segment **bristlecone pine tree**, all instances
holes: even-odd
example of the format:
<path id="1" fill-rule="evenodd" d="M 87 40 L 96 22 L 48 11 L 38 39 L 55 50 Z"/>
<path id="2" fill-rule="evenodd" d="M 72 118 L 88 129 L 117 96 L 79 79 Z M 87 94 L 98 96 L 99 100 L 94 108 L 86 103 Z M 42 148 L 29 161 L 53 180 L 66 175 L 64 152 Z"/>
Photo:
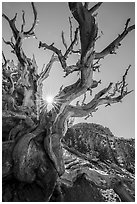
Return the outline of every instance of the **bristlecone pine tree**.
<path id="1" fill-rule="evenodd" d="M 18 60 L 18 65 L 15 65 L 13 61 L 7 60 L 5 55 L 3 54 L 2 72 L 3 76 L 2 81 L 2 123 L 3 127 L 2 131 L 3 145 L 3 168 L 2 172 L 3 180 L 3 192 L 12 199 L 14 196 L 14 201 L 21 201 L 23 189 L 27 188 L 26 192 L 28 197 L 33 193 L 32 198 L 32 202 L 36 193 L 34 189 L 39 186 L 40 191 L 36 192 L 41 196 L 39 201 L 49 201 L 54 189 L 57 178 L 65 172 L 62 154 L 62 145 L 61 141 L 66 131 L 69 118 L 80 117 L 87 117 L 97 110 L 99 106 L 107 106 L 121 101 L 124 97 L 130 93 L 127 89 L 126 77 L 130 66 L 126 69 L 121 81 L 115 84 L 110 83 L 107 87 L 101 90 L 93 96 L 92 89 L 98 87 L 99 82 L 93 79 L 93 74 L 99 67 L 99 61 L 108 55 L 114 53 L 128 33 L 135 29 L 135 25 L 129 26 L 130 19 L 128 19 L 122 33 L 110 44 L 100 52 L 96 52 L 95 45 L 98 38 L 98 29 L 94 13 L 103 3 L 98 3 L 90 9 L 88 3 L 72 2 L 68 4 L 70 11 L 79 25 L 76 29 L 72 40 L 72 25 L 70 19 L 71 43 L 67 47 L 63 32 L 62 33 L 62 41 L 66 49 L 65 54 L 52 43 L 49 45 L 44 42 L 39 42 L 39 48 L 52 51 L 53 54 L 49 62 L 39 74 L 38 69 L 34 55 L 32 59 L 28 58 L 24 52 L 22 46 L 24 40 L 35 36 L 34 30 L 37 23 L 37 11 L 34 3 L 31 3 L 34 16 L 34 21 L 31 28 L 27 31 L 24 30 L 25 22 L 25 13 L 23 10 L 22 19 L 22 23 L 20 31 L 16 26 L 17 14 L 11 19 L 5 14 L 2 15 L 3 19 L 6 20 L 12 31 L 13 36 L 10 41 L 3 40 L 7 45 L 11 46 L 13 52 L 16 56 Z M 54 98 L 55 105 L 49 112 L 46 108 L 46 104 L 42 97 L 43 81 L 47 79 L 53 64 L 56 61 L 61 64 L 66 76 L 76 71 L 79 71 L 79 78 L 75 83 L 64 88 L 60 88 L 59 92 Z M 91 100 L 88 104 L 82 103 L 77 103 L 76 106 L 70 105 L 73 100 L 85 94 L 87 92 L 91 92 Z M 69 56 L 77 53 L 81 56 L 75 65 L 67 66 L 67 60 Z M 77 51 L 73 49 L 78 40 L 78 36 L 80 36 L 80 43 L 81 49 Z"/>

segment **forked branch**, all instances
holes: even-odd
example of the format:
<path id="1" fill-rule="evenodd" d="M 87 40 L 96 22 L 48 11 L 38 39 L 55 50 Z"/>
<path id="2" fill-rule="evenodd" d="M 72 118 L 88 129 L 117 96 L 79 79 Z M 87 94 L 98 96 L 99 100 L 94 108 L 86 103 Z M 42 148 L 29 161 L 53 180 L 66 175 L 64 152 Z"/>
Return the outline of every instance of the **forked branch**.
<path id="1" fill-rule="evenodd" d="M 78 23 L 79 25 L 80 32 L 81 50 L 81 62 L 82 64 L 85 60 L 84 59 L 87 53 L 91 48 L 94 49 L 94 45 L 96 37 L 97 37 L 98 29 L 96 24 L 95 23 L 95 19 L 92 15 L 87 5 L 85 6 L 80 2 L 69 2 L 69 7 L 73 16 Z"/>
<path id="2" fill-rule="evenodd" d="M 31 36 L 35 35 L 34 30 L 35 30 L 35 26 L 36 26 L 38 22 L 37 17 L 37 11 L 33 2 L 31 3 L 32 7 L 34 16 L 34 21 L 32 25 L 32 26 L 28 31 L 24 32 L 25 37 L 30 36 Z"/>
<path id="3" fill-rule="evenodd" d="M 5 63 L 1 65 L 4 67 L 5 67 L 7 63 L 7 61 L 3 51 L 2 50 L 2 55 L 4 62 Z"/>
<path id="4" fill-rule="evenodd" d="M 22 10 L 22 20 L 23 22 L 21 28 L 21 32 L 23 32 L 25 24 L 25 12 L 26 11 Z"/>
<path id="5" fill-rule="evenodd" d="M 18 29 L 17 29 L 15 24 L 17 16 L 17 13 L 16 13 L 14 18 L 10 20 L 7 15 L 3 14 L 2 13 L 2 17 L 6 19 L 8 22 L 13 33 L 13 35 L 15 39 L 16 40 L 17 40 L 19 32 Z"/>
<path id="6" fill-rule="evenodd" d="M 40 40 L 39 44 L 39 48 L 42 48 L 43 47 L 45 51 L 47 49 L 52 51 L 57 54 L 59 60 L 63 69 L 66 74 L 65 76 L 66 76 L 74 71 L 78 71 L 79 69 L 80 68 L 76 65 L 74 65 L 68 66 L 66 62 L 67 59 L 69 54 L 71 53 L 75 44 L 77 40 L 78 34 L 78 30 L 80 29 L 76 28 L 74 39 L 71 43 L 69 47 L 67 49 L 67 47 L 65 40 L 63 31 L 62 33 L 62 40 L 64 45 L 66 49 L 66 51 L 64 55 L 62 54 L 61 50 L 60 50 L 56 47 L 55 47 L 53 42 L 51 45 L 47 45 L 46 43 L 42 43 Z"/>
<path id="7" fill-rule="evenodd" d="M 121 102 L 124 97 L 132 92 L 134 90 L 129 91 L 127 90 L 126 77 L 130 67 L 130 65 L 126 70 L 125 74 L 124 74 L 122 79 L 120 83 L 119 81 L 119 86 L 117 86 L 117 90 L 115 89 L 114 88 L 112 93 L 109 93 L 109 92 L 112 88 L 113 83 L 110 83 L 107 87 L 103 89 L 95 95 L 93 99 L 88 103 L 82 106 L 78 105 L 79 106 L 70 106 L 72 105 L 67 106 L 67 107 L 64 112 L 63 115 L 68 114 L 70 114 L 71 117 L 85 117 L 88 115 L 92 115 L 92 112 L 95 112 L 98 108 L 99 106 L 104 105 L 108 106 L 115 103 Z M 104 96 L 106 97 L 103 97 Z"/>
<path id="8" fill-rule="evenodd" d="M 92 14 L 101 6 L 102 2 L 100 2 L 98 3 L 89 10 L 90 13 Z"/>
<path id="9" fill-rule="evenodd" d="M 39 44 L 39 48 L 43 47 L 45 50 L 47 49 L 52 51 L 57 54 L 58 57 L 63 69 L 65 69 L 67 65 L 66 64 L 65 58 L 64 57 L 61 51 L 62 50 L 60 50 L 54 46 L 54 43 L 50 44 L 52 45 L 47 45 L 46 43 L 42 43 L 40 40 Z"/>
<path id="10" fill-rule="evenodd" d="M 7 15 L 3 14 L 2 13 L 2 17 L 6 19 L 8 22 L 12 31 L 14 39 L 15 39 L 15 45 L 12 40 L 10 41 L 5 41 L 4 39 L 4 42 L 12 47 L 13 51 L 16 55 L 20 63 L 21 63 L 24 67 L 27 59 L 27 58 L 24 53 L 22 49 L 22 43 L 23 39 L 29 37 L 34 36 L 34 31 L 37 21 L 37 12 L 35 8 L 34 3 L 32 3 L 32 5 L 34 16 L 34 21 L 32 27 L 26 32 L 24 32 L 25 20 L 25 13 L 23 10 L 22 18 L 23 22 L 21 27 L 21 31 L 18 30 L 15 24 L 16 23 L 17 13 L 16 13 L 14 18 L 13 19 L 9 19 Z"/>
<path id="11" fill-rule="evenodd" d="M 58 58 L 53 55 L 55 54 L 53 54 L 48 64 L 47 64 L 45 68 L 43 68 L 43 71 L 39 74 L 39 78 L 38 81 L 42 81 L 41 82 L 45 80 L 49 75 L 50 69 L 51 71 L 52 66 L 55 61 L 58 61 Z"/>
<path id="12" fill-rule="evenodd" d="M 62 42 L 63 44 L 66 50 L 67 50 L 67 44 L 65 40 L 64 34 L 63 30 L 61 34 Z"/>
<path id="13" fill-rule="evenodd" d="M 76 42 L 77 41 L 79 28 L 76 28 L 75 35 L 74 34 L 74 39 L 71 43 L 69 47 L 66 51 L 64 55 L 65 59 L 69 56 L 67 55 L 73 51 L 73 48 Z"/>
<path id="14" fill-rule="evenodd" d="M 116 48 L 117 50 L 120 45 L 121 47 L 121 43 L 120 42 L 125 38 L 128 33 L 135 29 L 135 25 L 129 26 L 128 28 L 128 25 L 130 21 L 130 19 L 127 19 L 127 22 L 126 22 L 124 31 L 119 35 L 118 36 L 117 38 L 104 49 L 99 53 L 96 53 L 95 55 L 95 59 L 99 59 L 103 58 L 109 54 L 116 54 Z"/>

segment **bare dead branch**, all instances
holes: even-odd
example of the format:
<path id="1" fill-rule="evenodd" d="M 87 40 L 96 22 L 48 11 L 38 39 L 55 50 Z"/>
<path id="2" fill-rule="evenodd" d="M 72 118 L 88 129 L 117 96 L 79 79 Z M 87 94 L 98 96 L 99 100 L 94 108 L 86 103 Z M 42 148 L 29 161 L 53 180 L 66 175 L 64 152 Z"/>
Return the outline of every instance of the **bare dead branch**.
<path id="1" fill-rule="evenodd" d="M 132 90 L 128 92 L 127 87 L 128 84 L 126 84 L 126 77 L 131 66 L 132 65 L 129 65 L 125 72 L 125 75 L 124 73 L 123 77 L 121 81 L 116 83 L 111 94 L 110 92 L 108 96 L 110 100 L 111 97 L 112 99 L 112 97 L 117 95 L 118 94 L 119 94 L 118 98 L 116 96 L 115 101 L 117 99 L 121 100 L 119 99 L 121 98 L 122 99 L 124 96 L 132 92 Z"/>
<path id="2" fill-rule="evenodd" d="M 81 63 L 83 63 L 84 58 L 89 50 L 94 47 L 95 40 L 97 36 L 98 28 L 97 30 L 97 25 L 95 23 L 95 19 L 91 14 L 87 8 L 85 8 L 81 2 L 69 2 L 69 7 L 72 13 L 72 14 L 76 20 L 79 24 L 80 29 L 80 33 L 81 49 Z"/>
<path id="3" fill-rule="evenodd" d="M 67 46 L 64 35 L 64 34 L 63 30 L 61 36 L 62 37 L 62 41 L 65 48 L 67 51 Z"/>
<path id="4" fill-rule="evenodd" d="M 86 93 L 84 93 L 84 97 L 83 98 L 81 106 L 82 104 L 82 106 L 86 104 L 84 103 L 86 99 Z"/>
<path id="5" fill-rule="evenodd" d="M 92 80 L 92 73 L 91 69 L 87 71 L 86 69 L 84 70 L 85 69 L 81 70 L 86 72 L 84 73 L 83 74 L 83 79 L 78 79 L 77 82 L 69 86 L 64 88 L 59 94 L 60 95 L 56 96 L 58 100 L 60 103 L 58 107 L 58 115 L 57 120 L 54 125 L 54 127 L 56 130 L 57 132 L 57 127 L 59 127 L 59 130 L 58 130 L 60 133 L 61 134 L 65 120 L 69 117 L 82 117 L 82 115 L 85 116 L 87 115 L 87 111 L 83 110 L 81 106 L 78 106 L 74 107 L 69 105 L 73 100 L 86 93 L 87 89 L 92 86 L 93 81 Z M 96 109 L 93 106 L 92 111 Z"/>
<path id="6" fill-rule="evenodd" d="M 106 97 L 102 98 L 105 94 L 107 94 L 112 87 L 113 83 L 110 83 L 107 88 L 102 89 L 101 91 L 97 93 L 94 97 L 89 103 L 82 106 L 67 106 L 66 111 L 70 112 L 71 113 L 71 117 L 81 117 L 92 116 L 92 112 L 96 112 L 98 106 L 103 105 L 107 105 L 107 106 L 112 104 L 115 103 L 121 102 L 122 99 L 127 95 L 133 91 L 130 91 L 124 90 L 126 85 L 125 81 L 126 79 L 127 74 L 130 67 L 131 66 L 129 66 L 126 71 L 124 75 L 123 76 L 122 82 L 122 86 L 120 86 L 120 94 L 118 96 L 114 97 L 116 95 L 117 91 L 112 95 L 108 94 Z M 101 81 L 97 82 L 100 83 L 100 82 Z M 65 114 L 64 112 L 63 114 Z"/>
<path id="7" fill-rule="evenodd" d="M 93 66 L 98 65 L 98 64 L 100 60 L 99 58 L 93 65 Z"/>
<path id="8" fill-rule="evenodd" d="M 48 45 L 45 43 L 40 42 L 39 44 L 39 48 L 44 47 L 44 51 L 46 49 L 48 49 L 52 51 L 57 54 L 57 55 L 62 67 L 66 73 L 65 77 L 74 71 L 78 71 L 79 69 L 79 68 L 76 63 L 76 65 L 67 66 L 66 62 L 67 56 L 68 58 L 69 53 L 71 53 L 73 49 L 73 47 L 77 40 L 78 30 L 78 28 L 76 28 L 74 39 L 71 43 L 71 44 L 67 50 L 66 51 L 64 55 L 63 57 L 63 55 L 61 51 L 62 50 L 60 50 L 54 46 L 54 43 L 53 43 L 50 45 Z M 64 37 L 64 33 L 62 31 L 62 40 L 65 47 L 66 49 L 67 47 Z"/>
<path id="9" fill-rule="evenodd" d="M 101 6 L 102 2 L 100 2 L 98 3 L 89 10 L 89 11 L 91 14 L 91 15 Z"/>
<path id="10" fill-rule="evenodd" d="M 98 81 L 94 80 L 93 81 L 92 86 L 87 89 L 87 90 L 91 90 L 97 87 L 99 83 L 100 84 L 101 84 L 101 80 Z"/>
<path id="11" fill-rule="evenodd" d="M 103 31 L 100 32 L 102 33 L 98 34 L 100 35 L 96 37 L 96 41 L 102 37 L 102 35 L 104 35 Z"/>
<path id="12" fill-rule="evenodd" d="M 125 74 L 123 76 L 122 84 L 121 91 L 121 95 L 125 94 L 124 93 L 124 89 L 126 85 L 126 77 L 131 66 L 130 64 L 126 70 Z"/>
<path id="13" fill-rule="evenodd" d="M 26 11 L 22 10 L 22 20 L 23 22 L 21 28 L 21 32 L 25 31 L 24 30 L 25 22 L 25 12 Z"/>
<path id="14" fill-rule="evenodd" d="M 122 91 L 121 90 L 123 90 L 123 86 L 125 86 L 125 81 L 129 67 L 128 68 L 125 73 L 122 80 L 123 85 L 121 87 L 120 94 L 119 95 L 115 97 L 116 93 L 112 95 L 109 95 L 109 93 L 106 97 L 102 98 L 103 95 L 107 94 L 112 87 L 112 83 L 109 84 L 107 88 L 105 88 L 96 94 L 92 100 L 89 103 L 82 106 L 78 105 L 76 106 L 68 105 L 64 112 L 63 113 L 64 115 L 67 114 L 66 112 L 72 116 L 70 117 L 88 117 L 92 116 L 92 113 L 97 111 L 98 110 L 98 106 L 102 105 L 106 105 L 107 106 L 116 103 L 121 102 L 122 99 L 127 95 L 133 91 L 126 91 L 128 90 Z"/>
<path id="15" fill-rule="evenodd" d="M 43 72 L 45 67 L 45 63 L 44 62 L 42 69 L 41 73 L 42 72 Z"/>
<path id="16" fill-rule="evenodd" d="M 44 66 L 42 70 L 37 79 L 37 91 L 35 97 L 36 95 L 36 99 L 37 115 L 37 120 L 39 120 L 40 119 L 41 121 L 40 116 L 41 118 L 40 114 L 42 111 L 44 106 L 44 113 L 46 108 L 45 106 L 45 102 L 43 105 L 42 92 L 43 82 L 49 75 L 51 69 L 54 62 L 58 61 L 58 57 L 53 55 L 55 54 L 53 53 L 49 62 L 46 66 L 46 67 Z"/>
<path id="17" fill-rule="evenodd" d="M 128 23 L 129 24 L 131 19 L 129 18 L 128 18 L 126 23 L 125 26 L 125 31 L 128 27 Z"/>
<path id="18" fill-rule="evenodd" d="M 67 96 L 71 96 L 71 94 L 70 94 L 71 92 L 73 96 L 73 91 L 78 91 L 76 90 L 80 85 L 80 79 L 78 79 L 75 83 L 68 86 L 63 89 L 57 97 L 60 98 L 64 98 L 62 97 L 67 98 Z"/>
<path id="19" fill-rule="evenodd" d="M 68 117 L 74 116 L 74 111 L 70 108 L 73 107 L 69 105 L 71 102 L 72 101 L 80 96 L 86 92 L 87 90 L 86 86 L 82 85 L 80 78 L 79 80 L 78 78 L 77 82 L 69 86 L 64 88 L 59 94 L 60 95 L 56 96 L 58 102 L 59 101 L 58 109 L 57 113 L 59 113 L 54 125 L 53 128 L 55 128 L 57 132 L 57 127 L 61 127 L 59 129 L 60 133 L 61 133 L 63 129 L 63 125 L 65 121 Z M 82 108 L 80 107 L 79 107 L 80 109 Z M 77 108 L 76 111 L 77 113 Z M 77 115 L 76 117 L 78 117 Z"/>
<path id="20" fill-rule="evenodd" d="M 81 51 L 79 50 L 72 50 L 72 53 L 81 55 Z"/>
<path id="21" fill-rule="evenodd" d="M 58 60 L 57 57 L 54 56 L 54 52 L 53 55 L 52 55 L 50 60 L 48 64 L 46 66 L 44 70 L 40 73 L 39 78 L 38 80 L 43 81 L 49 76 L 49 73 L 51 69 L 54 62 Z"/>
<path id="22" fill-rule="evenodd" d="M 95 55 L 95 59 L 100 59 L 105 57 L 105 56 L 109 54 L 113 54 L 117 53 L 114 51 L 119 48 L 118 47 L 121 45 L 120 43 L 126 36 L 128 33 L 135 29 L 135 25 L 129 26 L 131 27 L 127 27 L 129 23 L 129 18 L 126 23 L 126 25 L 124 31 L 123 30 L 122 34 L 118 35 L 118 37 L 103 50 L 99 53 L 96 53 Z"/>
<path id="23" fill-rule="evenodd" d="M 93 117 L 93 113 L 97 111 L 99 109 L 97 108 L 96 108 L 92 110 L 93 111 L 89 113 L 84 119 L 86 120 L 90 117 Z"/>
<path id="24" fill-rule="evenodd" d="M 2 55 L 4 62 L 3 66 L 6 66 L 7 62 L 6 58 L 3 51 L 2 50 Z"/>
<path id="25" fill-rule="evenodd" d="M 33 56 L 31 63 L 32 63 L 32 68 L 33 66 L 34 71 L 33 71 L 35 75 L 38 75 L 38 67 L 35 57 L 34 53 Z"/>
<path id="26" fill-rule="evenodd" d="M 89 3 L 90 2 L 85 2 L 84 6 L 87 10 L 88 9 Z"/>
<path id="27" fill-rule="evenodd" d="M 2 17 L 5 18 L 9 23 L 10 21 L 10 20 L 7 15 L 6 16 L 3 12 Z M 16 14 L 17 16 L 17 13 Z"/>
<path id="28" fill-rule="evenodd" d="M 18 34 L 19 32 L 15 25 L 16 20 L 17 16 L 17 13 L 16 13 L 14 18 L 10 20 L 5 14 L 2 14 L 2 17 L 6 19 L 8 22 L 10 26 L 13 33 L 14 38 L 17 40 Z"/>
<path id="29" fill-rule="evenodd" d="M 31 36 L 35 35 L 34 32 L 35 27 L 37 23 L 37 11 L 33 2 L 31 3 L 32 7 L 34 16 L 34 21 L 31 28 L 27 31 L 25 32 L 24 33 L 25 36 Z"/>
<path id="30" fill-rule="evenodd" d="M 81 66 L 80 68 L 80 66 L 76 64 L 77 65 L 71 65 L 66 67 L 64 71 L 65 71 L 65 76 L 63 77 L 65 77 L 72 73 L 76 71 L 80 71 Z"/>
<path id="31" fill-rule="evenodd" d="M 98 70 L 96 71 L 100 72 L 100 66 L 102 65 L 95 65 L 97 66 L 93 66 L 93 71 L 94 71 Z"/>
<path id="32" fill-rule="evenodd" d="M 72 51 L 75 44 L 77 40 L 79 28 L 76 28 L 74 39 L 71 43 L 71 44 L 67 50 L 66 51 L 64 55 L 65 60 L 67 58 L 69 53 Z"/>
<path id="33" fill-rule="evenodd" d="M 22 40 L 23 36 L 17 29 L 15 25 L 16 17 L 15 15 L 14 19 L 10 20 L 8 17 L 6 18 L 4 13 L 3 15 L 5 19 L 8 19 L 9 24 L 13 33 L 14 39 L 15 37 L 15 42 L 17 43 L 13 44 L 13 41 L 9 42 L 11 41 L 6 41 L 3 39 L 6 44 L 11 46 L 13 49 L 12 53 L 13 51 L 13 53 L 15 52 L 18 59 L 20 63 L 24 66 L 26 56 L 25 55 L 21 47 L 22 45 Z"/>
<path id="34" fill-rule="evenodd" d="M 71 17 L 69 17 L 70 30 L 70 40 L 72 44 L 72 24 Z"/>
<path id="35" fill-rule="evenodd" d="M 108 87 L 106 88 L 105 88 L 96 94 L 93 100 L 92 99 L 92 103 L 94 101 L 96 101 L 108 92 L 112 87 L 113 83 L 110 83 Z"/>
<path id="36" fill-rule="evenodd" d="M 63 111 L 67 105 L 71 103 L 71 101 L 72 101 L 80 96 L 86 92 L 88 88 L 92 86 L 93 81 L 92 79 L 93 75 L 93 71 L 87 63 L 87 68 L 85 64 L 85 67 L 81 66 L 81 63 L 80 66 L 77 65 L 79 68 L 81 72 L 81 78 L 80 78 L 73 84 L 69 86 L 64 88 L 59 94 L 57 97 L 58 98 L 64 101 L 62 102 L 60 102 L 60 104 L 58 108 L 58 110 L 59 108 L 61 115 Z M 90 58 L 89 59 L 90 61 Z M 75 67 L 74 68 L 75 70 Z"/>
<path id="37" fill-rule="evenodd" d="M 15 24 L 17 15 L 17 13 L 14 18 L 10 20 L 5 14 L 2 15 L 8 22 L 13 33 L 14 38 L 15 40 L 15 45 L 12 40 L 11 42 L 9 41 L 4 41 L 6 44 L 10 45 L 13 49 L 13 51 L 11 52 L 15 53 L 19 61 L 23 66 L 24 67 L 27 60 L 27 59 L 21 47 L 22 47 L 22 40 L 27 37 L 34 36 L 34 29 L 37 22 L 37 13 L 36 9 L 34 5 L 34 3 L 32 3 L 32 5 L 34 16 L 34 21 L 32 26 L 29 31 L 25 32 L 23 31 L 25 24 L 25 13 L 26 12 L 22 11 L 23 12 L 22 17 L 23 22 L 21 27 L 21 31 L 20 33 L 18 29 L 17 29 Z"/>
<path id="38" fill-rule="evenodd" d="M 4 43 L 7 45 L 10 45 L 13 50 L 14 50 L 15 46 L 14 46 L 13 42 L 9 41 L 5 41 L 5 40 L 6 39 L 2 38 Z"/>
<path id="39" fill-rule="evenodd" d="M 63 69 L 65 69 L 67 67 L 65 59 L 63 55 L 62 54 L 61 50 L 57 49 L 54 45 L 53 47 L 54 43 L 50 44 L 52 45 L 47 45 L 46 43 L 42 43 L 40 40 L 39 44 L 39 48 L 44 47 L 42 48 L 50 50 L 56 53 L 58 57 Z"/>
<path id="40" fill-rule="evenodd" d="M 127 90 L 126 77 L 130 67 L 130 64 L 129 66 L 126 70 L 125 74 L 124 74 L 121 82 L 117 83 L 117 85 L 115 86 L 112 94 L 108 94 L 105 98 L 101 98 L 101 96 L 99 100 L 98 106 L 101 105 L 106 104 L 107 106 L 112 104 L 115 103 L 121 102 L 122 99 L 127 95 L 133 91 L 134 90 L 129 91 Z M 115 95 L 118 93 L 118 96 Z"/>
<path id="41" fill-rule="evenodd" d="M 122 102 L 122 99 L 127 95 L 131 93 L 133 91 L 128 91 L 130 92 L 124 92 L 124 94 L 122 95 L 116 96 L 118 97 L 110 98 L 106 96 L 105 98 L 101 98 L 98 103 L 98 106 L 103 105 L 110 106 L 110 105 L 115 103 Z"/>
<path id="42" fill-rule="evenodd" d="M 79 69 L 78 65 L 77 64 L 75 65 L 67 66 L 66 60 L 70 52 L 72 52 L 73 47 L 77 40 L 78 31 L 78 27 L 75 32 L 75 34 L 74 39 L 69 47 L 66 51 L 64 55 L 62 54 L 61 50 L 60 50 L 54 46 L 54 43 L 50 44 L 52 45 L 47 45 L 46 43 L 42 43 L 40 40 L 39 44 L 39 48 L 43 47 L 45 51 L 47 49 L 52 51 L 57 54 L 57 55 L 62 67 L 66 73 L 65 77 L 67 76 L 74 71 L 78 71 Z M 62 35 L 63 40 L 62 38 L 63 42 L 64 40 L 63 41 L 64 37 Z M 64 45 L 65 47 L 67 46 L 65 45 Z"/>

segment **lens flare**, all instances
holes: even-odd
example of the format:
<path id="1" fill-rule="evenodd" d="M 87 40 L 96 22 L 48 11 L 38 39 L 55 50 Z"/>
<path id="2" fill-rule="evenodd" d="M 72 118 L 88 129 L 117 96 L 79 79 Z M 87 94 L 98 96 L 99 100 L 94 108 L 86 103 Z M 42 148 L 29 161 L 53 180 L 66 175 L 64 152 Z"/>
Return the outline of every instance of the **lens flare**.
<path id="1" fill-rule="evenodd" d="M 47 96 L 46 99 L 46 101 L 48 105 L 52 105 L 54 101 L 54 97 L 52 96 Z"/>
<path id="2" fill-rule="evenodd" d="M 50 111 L 52 109 L 57 113 L 60 107 L 60 106 L 64 100 L 65 99 L 61 99 L 57 94 L 54 98 L 52 95 L 48 95 L 42 100 L 41 101 L 41 105 L 40 109 L 41 111 L 40 112 Z"/>

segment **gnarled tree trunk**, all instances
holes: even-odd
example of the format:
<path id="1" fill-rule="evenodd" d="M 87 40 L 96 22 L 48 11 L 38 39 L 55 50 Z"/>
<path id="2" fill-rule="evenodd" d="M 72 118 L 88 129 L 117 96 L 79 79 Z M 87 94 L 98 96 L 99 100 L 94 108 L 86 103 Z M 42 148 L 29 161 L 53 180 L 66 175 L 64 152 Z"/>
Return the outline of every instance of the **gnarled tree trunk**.
<path id="1" fill-rule="evenodd" d="M 76 2 L 70 2 L 69 6 L 71 13 L 79 25 L 75 32 L 74 38 L 66 49 L 64 55 L 59 49 L 55 47 L 53 43 L 50 45 L 40 42 L 38 47 L 53 51 L 53 54 L 48 64 L 43 69 L 41 73 L 38 73 L 38 66 L 34 57 L 31 59 L 26 56 L 22 48 L 23 40 L 29 37 L 35 36 L 34 30 L 37 23 L 37 11 L 33 2 L 32 5 L 34 20 L 32 26 L 28 31 L 24 31 L 25 21 L 25 12 L 23 12 L 21 30 L 17 29 L 16 25 L 17 13 L 13 19 L 9 19 L 8 15 L 2 14 L 3 18 L 8 22 L 13 34 L 10 42 L 3 39 L 6 44 L 11 46 L 13 52 L 17 57 L 18 61 L 18 65 L 14 65 L 13 61 L 7 60 L 3 52 L 3 57 L 4 63 L 2 64 L 3 78 L 2 90 L 3 92 L 3 165 L 3 201 L 49 201 L 54 189 L 58 176 L 60 176 L 65 172 L 61 141 L 67 129 L 67 121 L 72 117 L 85 117 L 90 115 L 97 110 L 100 105 L 108 105 L 119 102 L 132 91 L 127 91 L 126 82 L 126 78 L 129 68 L 126 71 L 121 82 L 115 84 L 111 94 L 107 92 L 112 88 L 112 83 L 92 97 L 92 100 L 87 104 L 82 103 L 75 106 L 70 105 L 72 101 L 89 91 L 92 95 L 92 89 L 97 87 L 99 83 L 93 79 L 93 74 L 99 66 L 99 60 L 109 54 L 113 54 L 120 43 L 127 34 L 134 29 L 134 25 L 129 27 L 129 18 L 127 21 L 124 31 L 109 45 L 100 53 L 96 53 L 95 46 L 98 34 L 98 29 L 94 13 L 102 4 L 98 3 L 93 7 L 88 10 L 88 4 L 84 4 Z M 75 71 L 80 72 L 79 79 L 73 84 L 62 89 L 54 98 L 54 102 L 56 105 L 52 110 L 48 111 L 46 102 L 42 98 L 43 81 L 49 76 L 52 66 L 55 61 L 59 61 L 66 75 L 66 76 Z M 79 61 L 74 65 L 68 66 L 66 61 L 70 54 L 75 53 L 73 48 L 77 41 L 78 33 L 80 36 L 81 50 L 76 52 L 81 54 Z M 65 39 L 62 33 L 62 40 L 65 45 Z M 40 196 L 35 196 L 36 192 L 39 192 Z"/>

